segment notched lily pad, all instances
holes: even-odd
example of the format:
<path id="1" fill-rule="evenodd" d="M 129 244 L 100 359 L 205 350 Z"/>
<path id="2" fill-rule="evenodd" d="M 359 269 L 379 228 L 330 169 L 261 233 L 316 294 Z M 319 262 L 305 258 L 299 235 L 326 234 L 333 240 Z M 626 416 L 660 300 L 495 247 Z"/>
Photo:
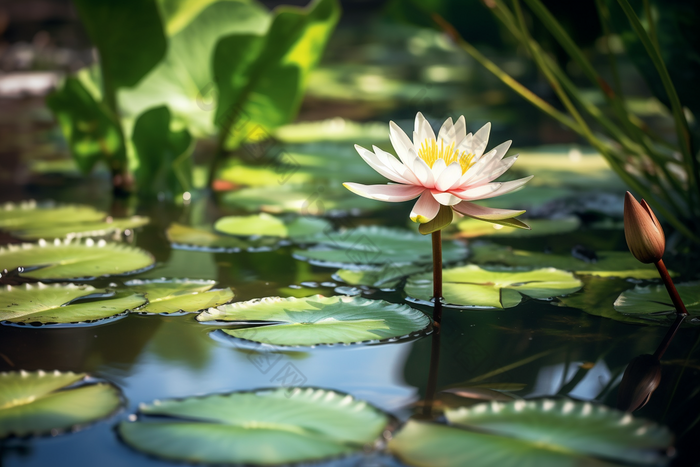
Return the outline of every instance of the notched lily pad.
<path id="1" fill-rule="evenodd" d="M 13 324 L 28 325 L 40 324 L 44 325 L 79 324 L 101 324 L 101 321 L 127 314 L 129 311 L 140 307 L 146 303 L 146 298 L 141 294 L 124 294 L 118 295 L 106 289 L 99 289 L 86 285 L 64 284 L 54 284 L 48 285 L 41 283 L 18 286 L 7 286 L 0 290 L 0 321 Z M 100 300 L 86 301 L 86 299 L 99 299 Z"/>
<path id="2" fill-rule="evenodd" d="M 446 306 L 459 307 L 492 308 L 510 308 L 519 304 L 523 295 L 538 299 L 546 299 L 575 292 L 581 288 L 582 283 L 568 272 L 551 268 L 523 271 L 501 268 L 492 268 L 484 269 L 475 264 L 443 270 L 443 296 Z M 430 304 L 433 290 L 432 273 L 423 273 L 409 277 L 405 289 L 407 296 L 411 299 Z"/>
<path id="3" fill-rule="evenodd" d="M 87 383 L 85 373 L 57 372 L 48 373 L 43 371 L 30 372 L 0 372 L 0 439 L 12 436 L 24 437 L 30 435 L 56 434 L 69 430 L 75 430 L 109 416 L 115 412 L 122 404 L 121 393 L 114 385 L 106 383 Z"/>
<path id="4" fill-rule="evenodd" d="M 617 277 L 641 279 L 653 279 L 658 277 L 658 273 L 653 265 L 647 265 L 640 263 L 628 252 L 600 251 L 596 252 L 597 260 L 589 262 L 573 257 L 520 250 L 516 250 L 509 247 L 492 244 L 481 244 L 473 246 L 470 261 L 479 264 L 501 264 L 511 266 L 540 267 L 551 267 L 571 271 L 583 275 L 593 275 L 603 277 Z"/>
<path id="5" fill-rule="evenodd" d="M 470 465 L 502 467 L 529 465 L 541 467 L 611 466 L 623 464 L 646 465 L 664 465 L 670 460 L 665 451 L 670 449 L 673 438 L 668 429 L 619 411 L 585 402 L 546 399 L 535 401 L 518 400 L 506 403 L 495 402 L 479 404 L 468 408 L 448 409 L 445 416 L 453 426 L 409 421 L 389 443 L 389 450 L 408 465 L 423 467 L 439 465 L 446 467 Z"/>
<path id="6" fill-rule="evenodd" d="M 389 419 L 385 414 L 364 402 L 356 400 L 352 396 L 321 389 L 289 387 L 277 389 L 221 394 L 175 400 L 156 401 L 150 405 L 141 406 L 138 421 L 120 423 L 117 429 L 121 439 L 134 448 L 149 454 L 172 460 L 194 463 L 252 465 L 275 465 L 315 461 L 362 452 L 364 446 L 375 443 L 387 426 Z"/>
<path id="7" fill-rule="evenodd" d="M 124 232 L 124 231 L 141 227 L 149 223 L 149 217 L 132 216 L 134 217 L 119 219 L 113 219 L 109 218 L 105 221 L 95 222 L 73 223 L 28 227 L 16 230 L 11 230 L 10 234 L 15 237 L 24 240 L 31 240 L 64 238 L 68 239 L 90 237 L 103 237 Z"/>
<path id="8" fill-rule="evenodd" d="M 331 229 L 331 224 L 322 218 L 300 217 L 293 219 L 284 219 L 265 213 L 248 216 L 229 216 L 218 219 L 214 226 L 215 230 L 224 234 L 247 237 L 276 237 L 301 242 L 311 239 L 319 233 Z"/>
<path id="9" fill-rule="evenodd" d="M 303 250 L 295 250 L 293 254 L 295 258 L 308 261 L 317 265 L 330 267 L 367 266 L 366 265 L 397 269 L 389 274 L 400 276 L 406 275 L 400 271 L 408 264 L 432 264 L 432 247 L 431 238 L 408 230 L 375 226 L 362 226 L 348 230 L 318 234 L 314 239 L 318 246 Z M 445 241 L 442 246 L 443 250 L 443 261 L 447 263 L 466 258 L 469 249 L 463 244 L 456 241 Z"/>
<path id="10" fill-rule="evenodd" d="M 149 303 L 138 311 L 142 314 L 157 314 L 186 313 L 197 312 L 227 303 L 233 299 L 234 293 L 230 288 L 218 289 L 212 289 L 216 285 L 216 281 L 211 280 L 164 279 L 142 280 L 137 279 L 125 282 L 126 286 L 131 290 L 145 295 Z"/>
<path id="11" fill-rule="evenodd" d="M 372 287 L 387 290 L 392 290 L 396 288 L 404 277 L 427 270 L 431 267 L 425 264 L 419 265 L 405 265 L 397 266 L 392 264 L 388 264 L 378 268 L 346 269 L 339 269 L 333 276 L 334 279 L 339 280 L 351 285 Z"/>
<path id="12" fill-rule="evenodd" d="M 202 251 L 220 253 L 218 252 L 233 253 L 243 251 L 252 251 L 269 249 L 277 244 L 269 239 L 260 239 L 254 242 L 248 241 L 242 239 L 229 236 L 221 235 L 206 229 L 192 227 L 177 223 L 172 223 L 165 233 L 174 248 L 181 249 Z"/>
<path id="13" fill-rule="evenodd" d="M 676 310 L 665 287 L 661 285 L 651 285 L 647 286 L 636 286 L 632 289 L 622 292 L 613 304 L 616 311 L 624 316 L 645 320 L 660 322 L 672 321 L 676 315 Z M 676 288 L 691 317 L 697 316 L 700 312 L 700 282 L 696 281 L 676 284 Z M 697 319 L 691 318 L 688 322 L 698 324 Z"/>
<path id="14" fill-rule="evenodd" d="M 19 230 L 49 226 L 56 226 L 66 224 L 73 224 L 85 222 L 95 222 L 102 221 L 108 214 L 85 205 L 63 205 L 50 202 L 38 203 L 32 200 L 19 203 L 7 203 L 0 207 L 0 229 L 7 230 Z"/>
<path id="15" fill-rule="evenodd" d="M 411 338 L 430 331 L 431 323 L 429 318 L 421 312 L 406 305 L 390 303 L 382 300 L 371 300 L 358 297 L 339 296 L 327 297 L 316 295 L 303 298 L 288 298 L 272 297 L 230 304 L 210 309 L 197 316 L 197 320 L 204 323 L 246 325 L 235 329 L 221 329 L 226 335 L 273 347 L 284 346 L 308 346 L 365 343 L 393 342 Z"/>
<path id="16" fill-rule="evenodd" d="M 102 276 L 130 274 L 143 271 L 151 267 L 155 260 L 151 254 L 141 249 L 117 243 L 110 243 L 100 240 L 96 242 L 90 238 L 82 241 L 57 240 L 51 243 L 43 241 L 33 244 L 9 245 L 0 248 L 0 270 L 17 271 L 20 275 L 31 278 L 49 280 L 72 279 L 88 279 Z"/>

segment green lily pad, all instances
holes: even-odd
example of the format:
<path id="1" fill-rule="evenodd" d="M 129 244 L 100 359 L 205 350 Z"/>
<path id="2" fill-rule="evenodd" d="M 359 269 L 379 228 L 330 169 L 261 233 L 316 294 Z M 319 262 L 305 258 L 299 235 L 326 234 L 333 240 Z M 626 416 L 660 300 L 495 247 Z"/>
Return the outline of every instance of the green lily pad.
<path id="1" fill-rule="evenodd" d="M 400 283 L 403 278 L 409 275 L 424 271 L 430 267 L 427 265 L 403 265 L 399 267 L 392 264 L 388 264 L 379 268 L 347 269 L 340 269 L 333 276 L 336 280 L 340 280 L 348 284 L 356 286 L 365 286 L 379 288 L 385 290 L 395 289 Z"/>
<path id="2" fill-rule="evenodd" d="M 234 329 L 222 329 L 224 333 L 230 336 L 272 346 L 309 346 L 359 343 L 364 342 L 395 341 L 401 338 L 407 338 L 430 329 L 430 319 L 423 313 L 406 305 L 394 304 L 385 301 L 343 296 L 325 297 L 317 295 L 303 298 L 288 298 L 272 297 L 230 304 L 210 309 L 197 316 L 199 322 L 229 323 L 257 326 Z"/>
<path id="3" fill-rule="evenodd" d="M 546 299 L 575 292 L 582 287 L 582 283 L 569 272 L 551 268 L 523 271 L 501 268 L 484 269 L 475 264 L 443 270 L 443 297 L 447 306 L 461 307 L 498 308 L 510 308 L 519 304 L 523 295 L 538 299 Z M 432 273 L 422 273 L 409 277 L 405 289 L 406 293 L 410 298 L 425 302 L 430 302 L 433 291 Z"/>
<path id="4" fill-rule="evenodd" d="M 491 244 L 482 244 L 473 246 L 470 261 L 479 264 L 501 264 L 511 266 L 540 267 L 552 267 L 571 271 L 583 275 L 593 275 L 603 277 L 617 277 L 641 279 L 653 279 L 658 277 L 658 273 L 653 265 L 647 265 L 640 263 L 628 252 L 601 251 L 595 252 L 598 258 L 596 262 L 588 262 L 569 256 L 565 256 L 520 250 L 516 250 L 506 246 Z"/>
<path id="5" fill-rule="evenodd" d="M 122 402 L 120 391 L 113 385 L 106 383 L 99 383 L 75 385 L 85 380 L 86 375 L 82 373 L 63 373 L 57 372 L 47 373 L 43 371 L 31 372 L 0 372 L 0 439 L 10 436 L 22 437 L 29 435 L 53 434 L 81 427 L 109 416 L 119 408 Z"/>
<path id="6" fill-rule="evenodd" d="M 110 219 L 106 221 L 58 224 L 51 224 L 40 226 L 32 226 L 10 231 L 10 235 L 23 240 L 30 240 L 64 238 L 102 237 L 122 232 L 128 229 L 133 229 L 144 226 L 149 223 L 149 218 L 145 217 L 133 216 L 133 217 L 122 219 Z"/>
<path id="7" fill-rule="evenodd" d="M 463 407 L 445 412 L 446 417 L 451 424 L 482 430 L 487 432 L 521 440 L 540 446 L 607 459 L 649 465 L 657 465 L 669 459 L 664 453 L 671 445 L 674 437 L 667 428 L 629 414 L 600 405 L 563 399 L 544 400 L 482 404 L 468 408 Z"/>
<path id="8" fill-rule="evenodd" d="M 616 311 L 613 304 L 623 290 L 627 289 L 631 286 L 628 281 L 614 277 L 608 278 L 604 278 L 593 276 L 584 276 L 582 280 L 584 284 L 582 290 L 573 294 L 563 297 L 557 298 L 557 304 L 567 307 L 579 309 L 591 315 L 612 319 L 623 322 L 638 324 L 654 324 L 655 322 L 623 314 Z"/>
<path id="9" fill-rule="evenodd" d="M 298 217 L 292 220 L 285 220 L 266 213 L 259 213 L 261 214 L 246 216 L 229 216 L 221 218 L 215 222 L 214 229 L 217 231 L 226 234 L 240 236 L 265 236 L 287 238 L 297 241 L 303 241 L 316 235 L 318 233 L 330 229 L 331 225 L 328 221 L 318 218 L 302 217 Z"/>
<path id="10" fill-rule="evenodd" d="M 359 123 L 337 117 L 321 121 L 301 122 L 282 126 L 275 131 L 274 135 L 278 140 L 288 143 L 314 143 L 320 141 L 330 141 L 342 143 L 359 143 L 366 141 L 376 144 L 389 142 L 387 123 L 377 122 Z"/>
<path id="11" fill-rule="evenodd" d="M 221 235 L 206 229 L 192 227 L 177 223 L 172 223 L 166 232 L 166 236 L 172 244 L 174 248 L 185 249 L 190 249 L 211 252 L 225 252 L 229 253 L 247 250 L 254 250 L 262 248 L 267 248 L 275 246 L 277 242 L 266 240 L 257 240 L 253 242 L 234 237 Z"/>
<path id="12" fill-rule="evenodd" d="M 0 321 L 18 324 L 31 324 L 38 323 L 42 324 L 93 323 L 99 324 L 99 321 L 125 314 L 130 310 L 140 307 L 146 303 L 146 298 L 140 294 L 132 294 L 125 296 L 115 296 L 114 292 L 103 289 L 96 289 L 89 285 L 59 284 L 48 285 L 40 283 L 21 286 L 7 286 L 0 290 Z M 100 301 L 76 301 L 90 297 L 102 297 Z"/>
<path id="13" fill-rule="evenodd" d="M 303 388 L 282 388 L 276 389 L 213 395 L 176 400 L 157 401 L 153 404 L 141 407 L 138 422 L 121 422 L 118 427 L 119 435 L 127 444 L 145 453 L 172 460 L 193 463 L 253 465 L 274 465 L 313 461 L 361 452 L 364 446 L 375 442 L 383 432 L 389 420 L 386 415 L 364 402 L 356 400 L 351 396 L 321 389 Z"/>
<path id="14" fill-rule="evenodd" d="M 108 214 L 85 205 L 59 205 L 52 203 L 38 203 L 34 201 L 28 201 L 17 204 L 7 203 L 0 207 L 0 229 L 7 230 L 20 230 L 52 227 L 57 228 L 65 224 L 93 223 L 102 221 Z"/>
<path id="15" fill-rule="evenodd" d="M 386 203 L 372 200 L 355 195 L 340 185 L 332 187 L 321 186 L 299 185 L 288 183 L 280 185 L 278 186 L 270 186 L 246 188 L 227 193 L 223 197 L 224 203 L 250 211 L 257 212 L 261 210 L 272 213 L 293 212 L 305 215 L 320 216 L 346 214 L 358 214 L 362 212 L 375 210 L 386 207 Z"/>
<path id="16" fill-rule="evenodd" d="M 233 299 L 234 294 L 230 288 L 220 289 L 213 289 L 217 281 L 209 280 L 166 279 L 140 280 L 125 281 L 125 285 L 131 290 L 145 295 L 148 300 L 148 304 L 138 312 L 150 314 L 168 314 L 182 312 L 197 312 L 227 303 Z"/>
<path id="17" fill-rule="evenodd" d="M 622 292 L 613 304 L 616 311 L 627 317 L 663 322 L 672 321 L 676 315 L 676 310 L 665 287 L 661 285 L 637 286 L 632 289 Z M 688 312 L 691 316 L 700 314 L 700 282 L 696 281 L 676 284 L 676 288 Z M 691 319 L 687 322 L 694 322 L 697 320 Z"/>
<path id="18" fill-rule="evenodd" d="M 387 268 L 399 269 L 390 273 L 399 277 L 403 276 L 403 267 L 408 264 L 430 264 L 432 260 L 432 243 L 430 237 L 402 229 L 373 226 L 361 226 L 350 230 L 318 234 L 315 239 L 319 246 L 304 250 L 295 250 L 293 254 L 296 258 L 308 261 L 318 265 L 340 267 L 347 265 L 383 265 Z M 445 241 L 442 246 L 443 256 L 443 261 L 447 263 L 457 261 L 466 257 L 468 250 L 464 244 L 456 241 Z"/>
<path id="19" fill-rule="evenodd" d="M 570 232 L 577 230 L 580 226 L 580 221 L 578 217 L 568 217 L 560 219 L 541 219 L 527 220 L 528 226 L 529 224 L 532 230 L 520 229 L 498 224 L 488 223 L 474 219 L 466 218 L 455 224 L 459 231 L 456 236 L 468 238 L 495 236 L 520 237 L 527 237 L 546 236 Z"/>
<path id="20" fill-rule="evenodd" d="M 453 425 L 466 426 L 469 430 L 451 426 L 409 421 L 389 443 L 389 450 L 408 465 L 420 467 L 453 467 L 469 465 L 508 467 L 515 466 L 560 467 L 595 466 L 614 466 L 620 462 L 638 465 L 664 465 L 669 459 L 664 452 L 671 447 L 672 435 L 666 428 L 607 407 L 567 400 L 549 400 L 529 401 L 520 400 L 506 403 L 493 402 L 446 411 L 447 418 Z"/>
<path id="21" fill-rule="evenodd" d="M 120 275 L 138 272 L 151 267 L 154 263 L 154 258 L 147 252 L 137 248 L 115 243 L 108 243 L 103 240 L 96 242 L 90 239 L 79 242 L 63 241 L 57 240 L 51 243 L 41 241 L 37 244 L 8 245 L 0 249 L 0 270 L 5 269 L 11 271 L 21 268 L 20 275 L 37 279 L 83 279 L 111 275 Z"/>

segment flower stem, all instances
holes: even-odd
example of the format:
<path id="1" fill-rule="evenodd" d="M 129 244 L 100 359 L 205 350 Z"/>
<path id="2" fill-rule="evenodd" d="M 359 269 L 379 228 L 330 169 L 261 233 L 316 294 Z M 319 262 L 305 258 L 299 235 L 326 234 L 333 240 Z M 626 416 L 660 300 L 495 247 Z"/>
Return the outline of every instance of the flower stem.
<path id="1" fill-rule="evenodd" d="M 665 352 L 668 348 L 676 333 L 682 323 L 687 316 L 679 313 L 676 318 L 676 319 L 667 332 L 667 333 L 654 354 L 654 357 L 660 360 L 663 356 Z"/>
<path id="2" fill-rule="evenodd" d="M 655 264 L 663 282 L 670 296 L 677 313 L 677 314 L 682 315 L 688 315 L 686 308 L 664 264 L 662 259 L 655 263 Z"/>
<path id="3" fill-rule="evenodd" d="M 435 306 L 434 307 L 433 320 L 438 328 L 440 324 L 442 312 L 441 302 L 442 296 L 442 257 L 441 234 L 441 230 L 438 230 L 432 233 L 433 272 L 433 298 Z"/>
<path id="4" fill-rule="evenodd" d="M 424 418 L 429 419 L 433 417 L 433 408 L 435 400 L 435 396 L 437 391 L 437 382 L 440 352 L 440 326 L 435 326 L 432 338 L 428 379 L 426 387 L 426 393 L 424 401 L 423 412 Z M 441 303 L 436 301 L 436 310 L 441 307 Z"/>

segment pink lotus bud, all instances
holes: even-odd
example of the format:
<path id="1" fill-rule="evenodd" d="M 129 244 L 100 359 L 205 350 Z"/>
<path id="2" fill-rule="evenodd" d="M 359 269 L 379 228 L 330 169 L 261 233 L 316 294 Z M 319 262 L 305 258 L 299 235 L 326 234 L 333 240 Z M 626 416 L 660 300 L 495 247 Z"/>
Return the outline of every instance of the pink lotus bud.
<path id="1" fill-rule="evenodd" d="M 662 228 L 658 220 L 651 209 L 642 198 L 641 205 L 628 191 L 625 196 L 624 209 L 624 228 L 627 244 L 632 254 L 642 263 L 655 263 L 662 259 L 665 248 L 665 236 Z"/>

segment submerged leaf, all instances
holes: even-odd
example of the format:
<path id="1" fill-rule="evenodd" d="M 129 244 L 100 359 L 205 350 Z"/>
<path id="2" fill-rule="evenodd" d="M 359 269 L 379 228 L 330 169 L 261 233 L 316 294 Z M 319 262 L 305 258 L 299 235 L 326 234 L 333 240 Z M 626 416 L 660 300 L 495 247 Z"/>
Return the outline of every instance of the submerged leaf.
<path id="1" fill-rule="evenodd" d="M 289 298 L 271 297 L 244 302 L 239 302 L 210 309 L 197 316 L 199 322 L 220 322 L 257 326 L 232 329 L 222 329 L 223 332 L 231 336 L 273 346 L 305 346 L 347 344 L 393 340 L 411 336 L 429 329 L 430 319 L 423 313 L 406 305 L 394 304 L 379 300 L 371 300 L 358 297 L 336 296 L 330 297 L 316 296 L 301 298 Z"/>
<path id="2" fill-rule="evenodd" d="M 118 429 L 120 437 L 129 445 L 143 452 L 163 458 L 191 463 L 265 465 L 274 465 L 313 461 L 361 452 L 364 446 L 375 442 L 385 428 L 389 420 L 387 416 L 373 407 L 348 395 L 320 389 L 290 387 L 277 389 L 193 397 L 187 399 L 158 401 L 152 405 L 142 406 L 138 422 L 120 422 Z"/>
<path id="3" fill-rule="evenodd" d="M 11 271 L 22 268 L 18 273 L 23 276 L 38 279 L 62 279 L 93 278 L 101 276 L 128 274 L 138 272 L 150 267 L 154 264 L 154 258 L 147 252 L 137 248 L 115 243 L 108 243 L 102 240 L 95 242 L 91 239 L 80 242 L 62 241 L 56 240 L 52 243 L 42 242 L 34 244 L 8 245 L 0 248 L 0 270 L 5 269 Z"/>
<path id="4" fill-rule="evenodd" d="M 42 371 L 32 372 L 21 371 L 0 373 L 0 439 L 10 436 L 42 435 L 76 428 L 109 416 L 121 406 L 121 393 L 115 386 L 105 383 L 86 384 L 70 388 L 74 384 L 84 381 L 86 375 L 82 373 L 60 372 L 46 373 Z"/>
<path id="5" fill-rule="evenodd" d="M 491 268 L 485 269 L 475 265 L 462 266 L 443 270 L 443 297 L 447 306 L 459 307 L 464 306 L 494 308 L 510 308 L 519 304 L 523 295 L 538 299 L 546 299 L 575 292 L 581 288 L 582 283 L 570 273 L 552 268 L 547 268 L 528 271 L 517 271 L 501 268 Z M 425 302 L 432 300 L 432 273 L 422 273 L 409 277 L 405 289 L 407 296 Z"/>
<path id="6" fill-rule="evenodd" d="M 220 289 L 213 289 L 217 281 L 209 280 L 167 279 L 141 280 L 136 279 L 124 283 L 129 289 L 145 295 L 149 303 L 143 308 L 138 311 L 142 313 L 157 314 L 165 314 L 181 312 L 196 312 L 227 303 L 235 296 L 230 288 Z"/>
<path id="7" fill-rule="evenodd" d="M 29 284 L 22 286 L 7 286 L 0 290 L 0 321 L 18 324 L 46 324 L 91 323 L 120 315 L 146 304 L 146 298 L 140 294 L 133 294 L 125 296 L 114 296 L 114 292 L 86 285 L 64 284 L 47 285 L 40 283 L 35 285 Z M 102 298 L 95 301 L 76 301 L 82 298 Z"/>

